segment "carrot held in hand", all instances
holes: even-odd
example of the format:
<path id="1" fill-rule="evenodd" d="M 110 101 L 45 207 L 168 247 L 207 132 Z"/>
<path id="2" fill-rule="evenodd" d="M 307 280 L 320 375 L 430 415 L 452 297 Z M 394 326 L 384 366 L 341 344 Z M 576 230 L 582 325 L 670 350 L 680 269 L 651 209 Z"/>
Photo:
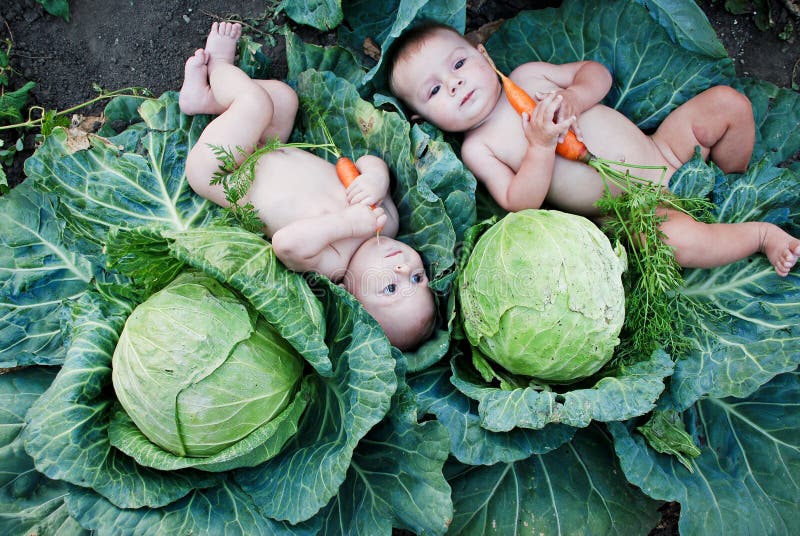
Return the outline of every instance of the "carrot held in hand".
<path id="1" fill-rule="evenodd" d="M 360 174 L 360 172 L 351 159 L 346 156 L 341 155 L 337 160 L 336 165 L 335 165 L 338 178 L 344 187 L 348 188 L 352 183 Z M 383 227 L 379 227 L 376 232 L 376 237 L 379 237 L 379 233 L 382 231 Z M 375 205 L 371 205 L 371 209 L 375 209 Z"/>
<path id="2" fill-rule="evenodd" d="M 336 168 L 337 175 L 344 187 L 348 188 L 356 178 L 361 174 L 352 160 L 345 156 L 340 156 L 337 161 Z"/>
<path id="3" fill-rule="evenodd" d="M 526 113 L 531 114 L 537 104 L 533 98 L 529 96 L 526 92 L 509 78 L 496 68 L 495 64 L 488 55 L 485 49 L 481 45 L 480 50 L 481 52 L 501 79 L 502 86 L 508 100 L 517 113 L 521 114 Z M 594 157 L 583 142 L 579 141 L 573 131 L 570 130 L 566 133 L 564 141 L 557 144 L 556 151 L 557 154 L 567 159 L 588 163 Z"/>

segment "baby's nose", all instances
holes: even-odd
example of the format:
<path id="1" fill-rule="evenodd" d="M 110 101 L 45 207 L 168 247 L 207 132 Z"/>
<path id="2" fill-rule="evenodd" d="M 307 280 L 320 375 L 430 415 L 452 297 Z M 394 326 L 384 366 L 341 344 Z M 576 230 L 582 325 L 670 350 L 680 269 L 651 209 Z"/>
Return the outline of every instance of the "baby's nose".
<path id="1" fill-rule="evenodd" d="M 407 264 L 403 263 L 401 264 L 397 264 L 394 268 L 395 272 L 400 273 L 405 273 L 409 271 L 408 266 Z"/>
<path id="2" fill-rule="evenodd" d="M 452 77 L 450 83 L 450 93 L 451 95 L 455 95 L 456 91 L 459 86 L 463 84 L 463 80 L 457 77 Z"/>

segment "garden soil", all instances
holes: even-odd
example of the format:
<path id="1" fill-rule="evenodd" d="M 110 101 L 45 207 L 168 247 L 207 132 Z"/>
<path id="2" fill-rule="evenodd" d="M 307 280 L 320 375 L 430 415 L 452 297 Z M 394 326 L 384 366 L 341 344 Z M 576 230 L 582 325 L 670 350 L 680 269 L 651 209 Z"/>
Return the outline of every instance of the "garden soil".
<path id="1" fill-rule="evenodd" d="M 263 32 L 261 42 L 274 38 L 276 44 L 269 49 L 272 75 L 279 79 L 286 75 L 285 50 L 282 39 L 274 30 L 287 22 L 282 14 L 275 15 L 268 0 L 70 0 L 70 22 L 47 14 L 36 0 L 0 0 L 0 43 L 8 39 L 12 44 L 10 89 L 17 89 L 28 81 L 36 82 L 31 103 L 49 109 L 64 110 L 96 97 L 95 85 L 109 91 L 131 86 L 147 87 L 155 96 L 180 87 L 185 59 L 203 44 L 212 21 L 227 18 L 237 19 Z M 739 75 L 763 79 L 782 87 L 791 87 L 800 81 L 800 48 L 797 35 L 780 36 L 790 19 L 800 33 L 800 21 L 791 18 L 782 1 L 772 0 L 774 28 L 758 30 L 753 15 L 732 15 L 725 11 L 723 0 L 699 2 L 735 63 Z M 475 30 L 491 22 L 510 17 L 523 8 L 554 6 L 560 2 L 509 0 L 473 0 L 468 3 L 468 31 Z M 22 161 L 35 149 L 33 132 L 25 136 L 25 148 L 7 171 L 9 183 L 13 186 L 23 180 Z M 663 509 L 663 520 L 651 535 L 677 534 L 678 505 L 668 503 Z M 309 29 L 294 28 L 304 39 L 323 45 L 335 42 L 335 33 L 323 34 Z M 87 114 L 97 113 L 101 106 L 81 110 Z M 6 133 L 0 136 L 7 144 L 16 142 Z"/>
<path id="2" fill-rule="evenodd" d="M 10 39 L 12 72 L 10 90 L 17 89 L 29 80 L 36 83 L 30 103 L 52 110 L 65 110 L 94 98 L 97 94 L 95 87 L 111 90 L 134 86 L 146 87 L 155 95 L 180 88 L 185 59 L 203 44 L 211 22 L 225 18 L 237 19 L 263 32 L 261 42 L 276 42 L 267 52 L 272 61 L 271 72 L 276 79 L 286 75 L 285 49 L 280 34 L 274 30 L 287 22 L 282 14 L 275 15 L 271 0 L 70 0 L 70 22 L 46 13 L 37 0 L 0 0 L 0 43 Z M 784 40 L 779 35 L 790 19 L 800 31 L 800 21 L 791 17 L 780 1 L 772 0 L 774 27 L 765 31 L 759 30 L 752 15 L 733 16 L 725 11 L 721 0 L 699 2 L 735 62 L 739 75 L 764 79 L 782 87 L 790 87 L 800 79 L 800 48 L 796 34 Z M 557 6 L 559 1 L 505 0 L 469 0 L 467 31 L 475 30 L 489 23 L 513 16 L 523 8 Z M 32 130 L 24 139 L 25 149 L 7 170 L 8 180 L 12 186 L 23 180 L 22 161 L 33 151 L 35 140 Z M 325 45 L 335 42 L 335 33 L 324 34 L 305 28 L 294 28 L 305 40 Z M 0 133 L 7 146 L 16 142 L 16 135 Z M 80 111 L 89 116 L 102 108 L 98 105 Z"/>

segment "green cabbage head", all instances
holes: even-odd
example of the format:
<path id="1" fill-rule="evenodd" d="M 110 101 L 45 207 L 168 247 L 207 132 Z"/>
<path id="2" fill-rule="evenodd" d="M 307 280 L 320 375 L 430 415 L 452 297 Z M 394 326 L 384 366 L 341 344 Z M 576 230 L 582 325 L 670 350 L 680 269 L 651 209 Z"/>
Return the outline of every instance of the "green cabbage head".
<path id="1" fill-rule="evenodd" d="M 463 327 L 471 344 L 487 357 L 511 372 L 555 383 L 569 383 L 593 374 L 611 359 L 623 323 L 625 299 L 621 276 L 626 264 L 623 248 L 614 251 L 608 239 L 591 221 L 580 216 L 549 210 L 526 210 L 506 215 L 479 238 L 460 276 L 459 289 Z"/>
<path id="2" fill-rule="evenodd" d="M 299 416 L 294 398 L 301 380 L 304 360 L 267 322 L 234 293 L 210 276 L 199 272 L 183 272 L 164 288 L 139 305 L 128 318 L 113 355 L 112 364 L 112 380 L 117 397 L 128 416 L 149 441 L 176 457 L 220 457 L 225 464 L 243 452 L 235 446 L 241 442 L 252 442 L 246 450 L 257 449 L 264 441 L 278 441 L 270 450 L 273 455 L 291 435 L 279 431 L 275 424 L 294 412 L 294 426 Z M 247 465 L 261 462 L 265 456 L 260 454 Z"/>

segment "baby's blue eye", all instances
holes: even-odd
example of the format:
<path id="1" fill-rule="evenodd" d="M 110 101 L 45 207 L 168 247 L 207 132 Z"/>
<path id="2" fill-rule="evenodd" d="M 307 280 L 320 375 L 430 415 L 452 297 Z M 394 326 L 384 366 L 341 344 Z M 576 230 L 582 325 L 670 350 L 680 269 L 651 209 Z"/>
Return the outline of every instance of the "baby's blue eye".
<path id="1" fill-rule="evenodd" d="M 395 293 L 396 291 L 396 284 L 389 284 L 383 289 L 383 293 L 386 295 L 391 295 Z"/>
<path id="2" fill-rule="evenodd" d="M 455 69 L 460 69 L 463 65 L 465 61 L 464 59 L 459 59 L 455 64 Z"/>
<path id="3" fill-rule="evenodd" d="M 411 278 L 411 282 L 415 284 L 422 282 L 423 278 L 423 274 L 418 274 L 420 273 L 416 274 L 413 274 Z"/>
<path id="4" fill-rule="evenodd" d="M 436 95 L 439 91 L 441 86 L 436 86 L 431 90 L 430 95 L 432 96 Z"/>

